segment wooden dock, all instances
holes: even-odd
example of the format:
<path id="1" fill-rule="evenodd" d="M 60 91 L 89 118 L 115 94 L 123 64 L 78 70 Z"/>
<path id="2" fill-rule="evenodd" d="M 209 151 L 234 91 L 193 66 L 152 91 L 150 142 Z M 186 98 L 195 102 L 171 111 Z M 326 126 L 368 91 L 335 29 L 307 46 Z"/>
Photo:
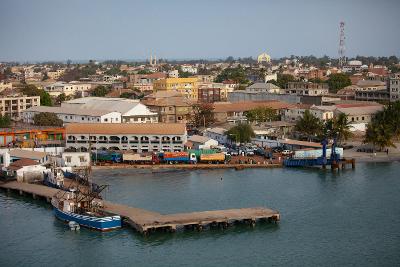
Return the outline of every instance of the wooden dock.
<path id="1" fill-rule="evenodd" d="M 124 220 L 128 224 L 141 233 L 148 234 L 154 231 L 161 230 L 173 232 L 179 229 L 192 229 L 201 230 L 205 228 L 220 227 L 225 228 L 232 224 L 240 222 L 255 226 L 256 222 L 262 220 L 270 222 L 277 222 L 281 219 L 279 212 L 263 207 L 235 209 L 219 210 L 186 213 L 170 214 L 165 215 L 147 210 L 114 203 L 107 201 L 103 201 L 104 205 L 104 211 L 111 214 L 120 215 Z M 22 183 L 13 181 L 5 183 L 0 183 L 0 188 L 10 191 L 10 190 L 19 192 L 21 195 L 26 194 L 30 194 L 34 198 L 41 197 L 45 199 L 49 202 L 58 190 L 42 185 Z"/>

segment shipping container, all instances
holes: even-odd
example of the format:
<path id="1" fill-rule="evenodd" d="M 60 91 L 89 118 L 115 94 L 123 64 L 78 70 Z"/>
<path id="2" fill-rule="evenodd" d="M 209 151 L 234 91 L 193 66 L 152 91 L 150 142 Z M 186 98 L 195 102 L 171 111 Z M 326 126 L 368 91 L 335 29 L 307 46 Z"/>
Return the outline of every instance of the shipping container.
<path id="1" fill-rule="evenodd" d="M 128 162 L 137 163 L 141 162 L 142 163 L 151 163 L 153 160 L 153 156 L 151 155 L 145 155 L 135 154 L 125 153 L 121 155 L 124 162 Z"/>
<path id="2" fill-rule="evenodd" d="M 321 149 L 314 149 L 310 150 L 298 150 L 294 152 L 293 158 L 300 159 L 312 159 L 320 157 L 322 157 L 323 150 Z M 335 150 L 335 151 L 339 156 L 339 158 L 343 158 L 343 148 L 338 148 L 338 146 Z M 330 158 L 331 154 L 331 149 L 327 149 L 326 153 L 326 157 L 329 158 Z"/>
<path id="3" fill-rule="evenodd" d="M 201 154 L 200 158 L 200 162 L 202 162 L 207 163 L 205 162 L 221 163 L 225 162 L 225 154 L 223 153 L 214 153 L 212 154 Z"/>
<path id="4" fill-rule="evenodd" d="M 162 159 L 167 162 L 172 163 L 192 163 L 197 161 L 196 155 L 192 153 L 191 154 L 187 152 L 166 152 L 162 154 Z"/>

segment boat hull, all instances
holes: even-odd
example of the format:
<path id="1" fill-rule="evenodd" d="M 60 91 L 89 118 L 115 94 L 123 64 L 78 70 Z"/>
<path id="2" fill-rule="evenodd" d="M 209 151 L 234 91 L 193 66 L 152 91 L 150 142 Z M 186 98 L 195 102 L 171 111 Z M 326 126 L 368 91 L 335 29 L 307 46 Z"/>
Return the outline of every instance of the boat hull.
<path id="1" fill-rule="evenodd" d="M 94 229 L 101 231 L 108 231 L 116 229 L 121 228 L 122 225 L 120 216 L 95 217 L 78 214 L 67 212 L 62 211 L 54 207 L 53 209 L 56 217 L 60 219 L 68 222 L 73 221 L 77 222 L 81 226 Z"/>

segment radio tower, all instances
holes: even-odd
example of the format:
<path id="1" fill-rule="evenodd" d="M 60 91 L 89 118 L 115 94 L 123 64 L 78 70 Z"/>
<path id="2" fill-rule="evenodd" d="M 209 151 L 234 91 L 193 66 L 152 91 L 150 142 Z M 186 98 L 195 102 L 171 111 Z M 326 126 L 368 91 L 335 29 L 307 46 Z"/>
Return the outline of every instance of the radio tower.
<path id="1" fill-rule="evenodd" d="M 338 52 L 339 54 L 339 65 L 341 69 L 345 64 L 346 62 L 345 51 L 345 35 L 344 30 L 345 24 L 342 20 L 340 23 L 340 31 L 339 48 Z"/>

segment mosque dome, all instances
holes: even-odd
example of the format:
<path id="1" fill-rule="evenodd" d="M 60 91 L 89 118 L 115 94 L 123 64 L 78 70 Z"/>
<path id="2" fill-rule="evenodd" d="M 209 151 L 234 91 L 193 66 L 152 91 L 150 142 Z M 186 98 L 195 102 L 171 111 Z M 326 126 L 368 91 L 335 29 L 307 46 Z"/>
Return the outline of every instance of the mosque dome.
<path id="1" fill-rule="evenodd" d="M 271 60 L 270 54 L 269 56 L 267 53 L 263 53 L 261 54 L 257 57 L 258 64 L 259 63 L 265 62 L 269 63 Z"/>

